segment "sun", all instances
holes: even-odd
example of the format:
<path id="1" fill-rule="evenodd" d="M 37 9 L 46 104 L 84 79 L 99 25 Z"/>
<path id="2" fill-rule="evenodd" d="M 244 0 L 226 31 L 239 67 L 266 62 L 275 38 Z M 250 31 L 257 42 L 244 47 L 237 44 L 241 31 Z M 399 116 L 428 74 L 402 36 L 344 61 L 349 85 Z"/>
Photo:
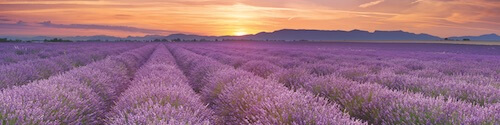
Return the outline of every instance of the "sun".
<path id="1" fill-rule="evenodd" d="M 237 31 L 239 32 L 234 32 L 234 35 L 237 36 L 242 36 L 247 35 L 247 33 L 243 31 Z"/>

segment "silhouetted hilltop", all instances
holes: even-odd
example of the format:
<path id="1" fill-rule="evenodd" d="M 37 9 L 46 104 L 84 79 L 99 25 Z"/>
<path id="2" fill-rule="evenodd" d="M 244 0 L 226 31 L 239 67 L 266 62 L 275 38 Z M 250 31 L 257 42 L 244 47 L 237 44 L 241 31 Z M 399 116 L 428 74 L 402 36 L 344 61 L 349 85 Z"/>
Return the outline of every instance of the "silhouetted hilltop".
<path id="1" fill-rule="evenodd" d="M 499 36 L 496 34 L 484 34 L 486 35 L 474 36 L 464 36 L 454 37 L 450 37 L 447 39 L 452 40 L 463 40 L 480 41 L 500 41 L 500 36 Z"/>
<path id="2" fill-rule="evenodd" d="M 302 30 L 285 29 L 272 32 L 262 32 L 254 35 L 250 35 L 238 37 L 232 37 L 235 38 L 242 38 L 260 40 L 313 40 L 311 41 L 318 40 L 441 40 L 442 38 L 426 34 L 418 34 L 401 31 L 379 31 L 371 32 L 359 30 L 346 31 L 336 30 Z"/>
<path id="3" fill-rule="evenodd" d="M 271 32 L 260 32 L 260 33 L 242 36 L 207 36 L 187 34 L 172 34 L 167 36 L 159 35 L 133 36 L 123 37 L 118 37 L 102 35 L 90 36 L 82 36 L 62 37 L 63 39 L 75 41 L 152 41 L 205 41 L 238 40 L 264 40 L 279 41 L 283 40 L 290 41 L 354 41 L 358 40 L 367 41 L 383 41 L 388 40 L 392 41 L 401 40 L 430 41 L 446 39 L 424 33 L 419 34 L 398 30 L 400 31 L 381 31 L 377 30 L 373 32 L 358 30 L 347 31 L 337 30 L 316 30 L 294 29 L 284 29 Z M 500 41 L 500 36 L 493 34 L 485 34 L 487 35 L 475 36 L 469 36 L 453 37 L 447 38 L 447 40 L 453 40 L 488 41 Z M 58 38 L 62 38 L 60 37 L 50 37 L 44 36 L 28 37 L 0 36 L 0 38 L 27 40 L 40 40 Z"/>

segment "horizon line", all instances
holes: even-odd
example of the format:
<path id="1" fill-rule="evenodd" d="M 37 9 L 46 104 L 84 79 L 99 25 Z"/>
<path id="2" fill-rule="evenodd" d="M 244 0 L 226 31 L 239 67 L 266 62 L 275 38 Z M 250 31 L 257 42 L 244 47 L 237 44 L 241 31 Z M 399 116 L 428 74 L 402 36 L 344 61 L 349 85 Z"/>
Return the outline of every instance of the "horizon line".
<path id="1" fill-rule="evenodd" d="M 420 34 L 424 34 L 433 36 L 441 38 L 462 37 L 478 36 L 487 35 L 493 35 L 491 34 L 498 35 L 495 33 L 489 33 L 477 35 L 472 35 L 452 36 L 444 37 L 427 33 L 419 33 L 402 30 L 373 30 L 373 31 L 358 29 L 347 30 L 335 29 L 326 30 L 322 29 L 313 29 L 299 28 L 295 29 L 291 28 L 283 28 L 285 29 L 281 29 L 272 31 L 263 31 L 252 34 L 247 34 L 239 36 L 240 35 L 208 35 L 189 33 L 181 33 L 183 32 L 176 33 L 172 33 L 167 35 L 155 34 L 149 34 L 141 36 L 128 35 L 124 37 L 119 36 L 102 34 L 92 35 L 0 35 L 0 37 L 59 37 L 57 38 L 64 37 L 83 37 L 102 36 L 115 37 L 120 38 L 137 37 L 158 36 L 167 36 L 179 34 L 188 35 L 192 35 L 208 37 L 239 37 L 256 35 L 262 33 L 273 33 L 279 31 L 287 30 L 304 31 L 339 31 L 343 32 L 362 31 L 372 33 L 384 31 L 385 32 L 392 32 L 397 31 L 416 34 L 418 35 Z"/>

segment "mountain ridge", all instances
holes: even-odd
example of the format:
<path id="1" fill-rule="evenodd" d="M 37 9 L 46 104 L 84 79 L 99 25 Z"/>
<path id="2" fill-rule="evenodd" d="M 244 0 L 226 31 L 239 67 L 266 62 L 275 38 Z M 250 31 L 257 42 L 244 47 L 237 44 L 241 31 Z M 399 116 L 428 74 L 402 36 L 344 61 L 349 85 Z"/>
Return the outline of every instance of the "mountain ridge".
<path id="1" fill-rule="evenodd" d="M 500 36 L 494 33 L 490 33 L 492 34 L 487 34 L 476 36 L 464 36 L 450 37 L 447 39 L 454 40 L 466 40 L 483 41 L 500 41 Z"/>
<path id="2" fill-rule="evenodd" d="M 175 39 L 180 40 L 207 40 L 211 41 L 222 40 L 251 40 L 294 41 L 346 41 L 355 40 L 380 41 L 384 40 L 388 41 L 403 40 L 432 41 L 439 40 L 461 40 L 484 41 L 500 41 L 500 37 L 496 34 L 488 34 L 477 36 L 462 36 L 443 38 L 423 33 L 415 33 L 398 30 L 390 31 L 376 30 L 372 32 L 357 29 L 349 31 L 337 30 L 325 30 L 303 29 L 283 29 L 270 32 L 262 32 L 241 36 L 207 36 L 191 34 L 171 34 L 166 36 L 160 35 L 133 36 L 123 37 L 118 37 L 105 35 L 83 36 L 57 37 L 44 36 L 26 37 L 22 37 L 0 36 L 0 38 L 27 40 L 41 40 L 55 38 L 61 38 L 76 41 L 95 41 L 99 40 L 104 41 L 143 40 L 171 40 Z"/>

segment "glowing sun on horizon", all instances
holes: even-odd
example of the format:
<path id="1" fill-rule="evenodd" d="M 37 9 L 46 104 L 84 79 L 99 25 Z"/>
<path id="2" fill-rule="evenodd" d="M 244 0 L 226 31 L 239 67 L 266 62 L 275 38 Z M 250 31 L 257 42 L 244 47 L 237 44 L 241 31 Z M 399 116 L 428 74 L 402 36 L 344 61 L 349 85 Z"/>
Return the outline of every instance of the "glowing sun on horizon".
<path id="1" fill-rule="evenodd" d="M 237 31 L 239 32 L 234 32 L 234 35 L 237 36 L 243 36 L 249 34 L 243 31 Z"/>

